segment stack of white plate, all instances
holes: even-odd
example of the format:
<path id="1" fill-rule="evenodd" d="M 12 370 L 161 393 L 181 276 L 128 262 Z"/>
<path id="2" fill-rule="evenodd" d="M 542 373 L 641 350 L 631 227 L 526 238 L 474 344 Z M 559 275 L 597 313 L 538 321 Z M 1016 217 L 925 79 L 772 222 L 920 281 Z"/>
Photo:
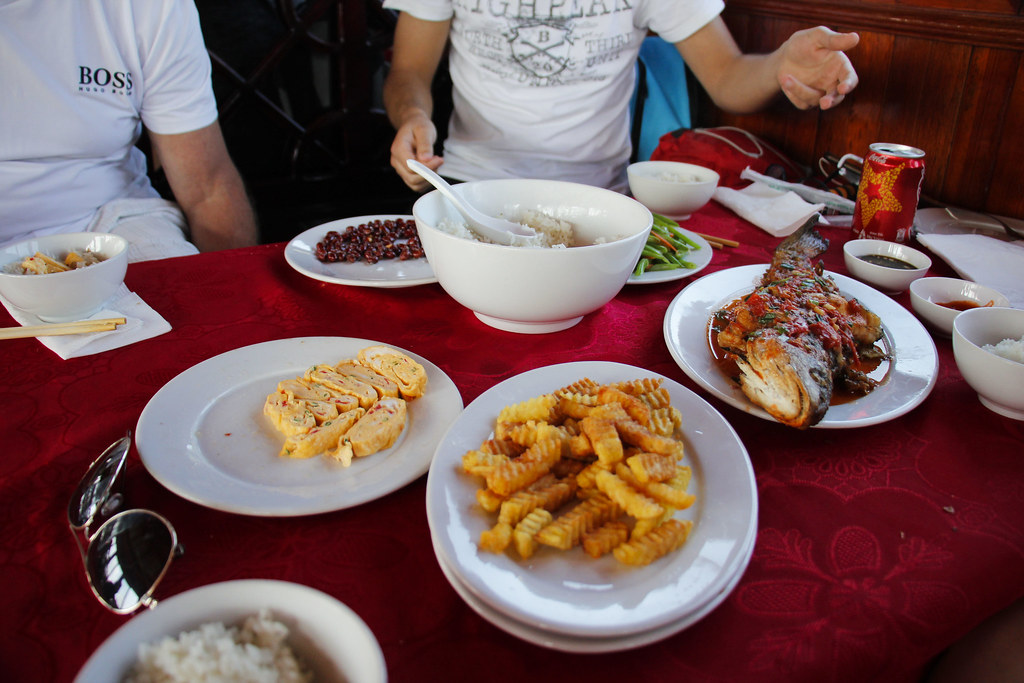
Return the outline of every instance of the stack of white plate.
<path id="1" fill-rule="evenodd" d="M 429 471 L 426 502 L 435 554 L 449 582 L 473 610 L 498 627 L 530 643 L 568 652 L 609 652 L 639 647 L 669 637 L 694 623 L 719 605 L 738 583 L 752 555 L 757 523 L 757 496 L 753 472 L 746 450 L 733 429 L 713 407 L 677 382 L 640 368 L 609 362 L 577 362 L 546 367 L 518 375 L 490 389 L 468 406 L 439 444 Z M 595 560 L 578 548 L 564 552 L 542 547 L 530 560 L 478 550 L 479 533 L 493 526 L 496 516 L 481 510 L 474 496 L 482 481 L 461 471 L 461 458 L 468 450 L 475 449 L 492 434 L 495 419 L 504 406 L 545 394 L 586 377 L 603 384 L 648 377 L 660 378 L 683 416 L 684 462 L 694 470 L 690 491 L 697 496 L 696 504 L 676 517 L 694 521 L 693 531 L 683 548 L 643 568 L 625 566 L 609 555 Z"/>

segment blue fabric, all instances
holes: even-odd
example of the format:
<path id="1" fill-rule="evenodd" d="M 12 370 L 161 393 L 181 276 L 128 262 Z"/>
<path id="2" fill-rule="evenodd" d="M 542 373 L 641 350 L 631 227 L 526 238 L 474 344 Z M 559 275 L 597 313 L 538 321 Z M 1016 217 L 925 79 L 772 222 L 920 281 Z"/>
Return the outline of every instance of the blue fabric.
<path id="1" fill-rule="evenodd" d="M 657 36 L 649 36 L 643 41 L 638 58 L 646 69 L 647 95 L 643 105 L 639 140 L 636 144 L 637 161 L 648 160 L 655 149 L 661 136 L 678 128 L 691 128 L 691 116 L 684 61 L 674 45 Z M 637 93 L 635 89 L 630 104 L 631 114 L 635 112 Z"/>

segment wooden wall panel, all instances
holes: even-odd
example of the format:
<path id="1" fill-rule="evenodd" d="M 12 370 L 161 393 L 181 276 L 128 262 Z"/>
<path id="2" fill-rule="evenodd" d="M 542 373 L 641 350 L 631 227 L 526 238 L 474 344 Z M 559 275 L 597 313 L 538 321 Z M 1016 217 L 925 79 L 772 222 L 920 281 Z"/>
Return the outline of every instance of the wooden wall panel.
<path id="1" fill-rule="evenodd" d="M 860 77 L 860 85 L 836 110 L 799 112 L 783 100 L 756 115 L 738 116 L 720 112 L 703 97 L 695 117 L 698 125 L 734 125 L 753 131 L 810 167 L 822 154 L 865 153 L 870 143 L 879 141 L 911 144 L 927 151 L 924 194 L 938 202 L 1024 218 L 1024 177 L 1019 169 L 1024 160 L 1024 0 L 847 0 L 840 4 L 803 0 L 728 0 L 724 18 L 744 51 L 762 52 L 773 48 L 798 29 L 820 24 L 842 31 L 856 30 L 862 41 L 850 54 Z"/>

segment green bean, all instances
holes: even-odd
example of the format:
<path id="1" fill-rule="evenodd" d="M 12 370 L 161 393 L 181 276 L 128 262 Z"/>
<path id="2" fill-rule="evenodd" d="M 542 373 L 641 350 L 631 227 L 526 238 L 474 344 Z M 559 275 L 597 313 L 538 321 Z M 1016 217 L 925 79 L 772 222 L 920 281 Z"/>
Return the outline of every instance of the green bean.
<path id="1" fill-rule="evenodd" d="M 632 274 L 637 277 L 645 272 L 662 271 L 678 269 L 692 269 L 697 267 L 685 257 L 692 251 L 701 247 L 683 233 L 676 222 L 658 214 L 653 214 L 653 219 L 651 232 Z"/>

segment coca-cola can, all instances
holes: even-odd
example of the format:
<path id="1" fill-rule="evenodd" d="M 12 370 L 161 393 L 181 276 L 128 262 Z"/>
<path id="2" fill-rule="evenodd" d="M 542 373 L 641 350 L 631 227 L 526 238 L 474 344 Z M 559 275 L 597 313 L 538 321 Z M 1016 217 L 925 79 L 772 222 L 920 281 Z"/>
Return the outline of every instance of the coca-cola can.
<path id="1" fill-rule="evenodd" d="M 869 152 L 863 161 L 863 168 L 856 199 L 852 226 L 854 234 L 859 238 L 878 239 L 895 242 L 904 242 L 909 239 L 920 195 L 924 172 L 924 151 L 907 145 L 888 143 L 874 143 L 869 146 Z"/>

